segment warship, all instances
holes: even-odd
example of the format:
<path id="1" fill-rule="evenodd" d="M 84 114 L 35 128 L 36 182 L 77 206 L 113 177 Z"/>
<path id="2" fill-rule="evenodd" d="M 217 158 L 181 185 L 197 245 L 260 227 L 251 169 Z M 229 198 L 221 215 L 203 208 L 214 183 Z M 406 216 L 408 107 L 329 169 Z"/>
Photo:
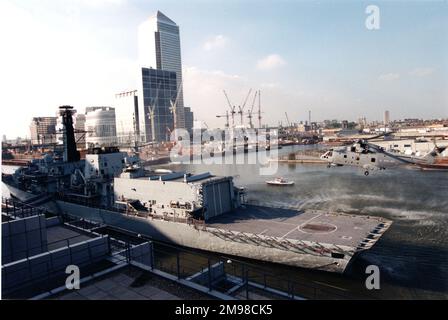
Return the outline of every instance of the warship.
<path id="1" fill-rule="evenodd" d="M 28 166 L 20 168 L 11 175 L 2 174 L 2 179 L 8 188 L 12 197 L 31 206 L 38 206 L 58 215 L 67 215 L 123 229 L 161 241 L 222 254 L 332 272 L 342 273 L 359 253 L 372 247 L 390 226 L 393 222 L 384 218 L 313 210 L 300 210 L 248 204 L 246 200 L 246 189 L 234 185 L 232 176 L 216 176 L 208 172 L 196 174 L 166 170 L 147 170 L 141 164 L 137 155 L 130 155 L 113 147 L 90 148 L 83 160 L 76 148 L 73 125 L 73 106 L 62 106 L 59 111 L 62 118 L 63 150 L 62 157 L 46 155 L 42 158 L 33 160 Z"/>

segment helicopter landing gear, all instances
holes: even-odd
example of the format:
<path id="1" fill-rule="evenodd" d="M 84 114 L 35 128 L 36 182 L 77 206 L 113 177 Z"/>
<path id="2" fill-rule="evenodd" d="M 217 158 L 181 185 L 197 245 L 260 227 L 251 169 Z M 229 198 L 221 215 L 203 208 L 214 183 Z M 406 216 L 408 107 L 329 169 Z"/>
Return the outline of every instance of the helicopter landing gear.
<path id="1" fill-rule="evenodd" d="M 369 171 L 365 171 L 364 174 L 366 176 L 370 175 L 369 174 Z"/>

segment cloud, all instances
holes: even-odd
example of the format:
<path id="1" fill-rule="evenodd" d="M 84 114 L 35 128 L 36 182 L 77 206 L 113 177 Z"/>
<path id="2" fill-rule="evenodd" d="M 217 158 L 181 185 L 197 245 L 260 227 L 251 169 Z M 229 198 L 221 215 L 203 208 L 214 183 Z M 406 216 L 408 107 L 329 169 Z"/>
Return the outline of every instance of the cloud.
<path id="1" fill-rule="evenodd" d="M 226 46 L 228 42 L 228 38 L 222 35 L 217 35 L 210 38 L 203 44 L 203 49 L 207 51 L 212 51 L 210 50 L 222 48 Z"/>
<path id="2" fill-rule="evenodd" d="M 277 82 L 269 82 L 265 83 L 262 83 L 261 86 L 263 88 L 271 89 L 275 88 L 279 88 L 280 86 L 281 85 Z"/>
<path id="3" fill-rule="evenodd" d="M 126 3 L 126 0 L 78 0 L 74 1 L 77 2 L 81 5 L 84 5 L 92 7 L 103 7 L 113 5 L 122 5 Z"/>
<path id="4" fill-rule="evenodd" d="M 400 78 L 400 75 L 397 73 L 389 73 L 385 74 L 381 74 L 378 78 L 379 80 L 384 81 L 391 81 L 396 80 Z"/>
<path id="5" fill-rule="evenodd" d="M 433 68 L 425 67 L 423 68 L 416 68 L 408 73 L 410 74 L 408 75 L 420 77 L 424 77 L 430 75 L 434 72 L 434 70 Z"/>
<path id="6" fill-rule="evenodd" d="M 201 120 L 205 121 L 209 127 L 224 127 L 224 118 L 217 118 L 216 115 L 224 114 L 229 108 L 223 92 L 224 89 L 227 93 L 233 106 L 240 104 L 245 95 L 251 86 L 246 78 L 239 75 L 226 73 L 220 70 L 206 70 L 191 66 L 185 66 L 183 69 L 184 88 L 183 89 L 186 106 L 192 107 L 195 120 Z M 239 118 L 235 118 L 236 122 Z"/>
<path id="7" fill-rule="evenodd" d="M 257 62 L 257 68 L 260 70 L 272 70 L 282 66 L 286 64 L 284 60 L 280 55 L 276 54 L 271 54 L 261 59 Z"/>

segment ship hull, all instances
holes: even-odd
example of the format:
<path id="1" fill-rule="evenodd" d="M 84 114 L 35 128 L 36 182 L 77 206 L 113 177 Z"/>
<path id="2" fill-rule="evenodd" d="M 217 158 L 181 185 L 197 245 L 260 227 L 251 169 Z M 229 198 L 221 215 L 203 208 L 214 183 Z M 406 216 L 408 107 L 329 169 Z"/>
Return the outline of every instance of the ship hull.
<path id="1" fill-rule="evenodd" d="M 167 242 L 191 248 L 265 261 L 306 268 L 310 268 L 340 273 L 344 272 L 349 262 L 353 256 L 348 255 L 343 259 L 336 259 L 325 256 L 317 256 L 295 252 L 287 250 L 263 246 L 242 242 L 225 240 L 206 230 L 200 228 L 196 228 L 192 225 L 170 221 L 151 219 L 127 215 L 113 211 L 88 207 L 72 203 L 61 201 L 56 201 L 52 204 L 48 203 L 50 210 L 59 210 L 67 214 L 123 229 L 153 238 L 155 240 Z"/>

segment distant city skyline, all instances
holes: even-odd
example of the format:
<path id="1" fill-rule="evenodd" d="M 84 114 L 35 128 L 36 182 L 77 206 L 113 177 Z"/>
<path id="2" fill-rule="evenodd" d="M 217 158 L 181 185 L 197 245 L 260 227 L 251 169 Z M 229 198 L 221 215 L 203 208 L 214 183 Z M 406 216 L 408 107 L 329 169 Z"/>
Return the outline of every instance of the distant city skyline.
<path id="1" fill-rule="evenodd" d="M 284 111 L 292 122 L 308 121 L 308 110 L 312 110 L 312 121 L 331 119 L 356 121 L 361 117 L 382 122 L 385 110 L 390 111 L 390 121 L 406 118 L 447 118 L 448 114 L 448 7 L 447 1 L 375 2 L 380 10 L 380 30 L 368 30 L 365 26 L 367 2 L 254 1 L 196 1 L 196 5 L 179 1 L 84 0 L 62 1 L 21 1 L 7 0 L 0 3 L 0 30 L 5 48 L 0 55 L 2 93 L 0 97 L 2 134 L 12 137 L 29 135 L 29 125 L 33 117 L 54 116 L 59 105 L 69 104 L 81 111 L 88 105 L 114 105 L 115 92 L 136 89 L 135 76 L 138 66 L 138 26 L 159 10 L 175 21 L 181 27 L 181 40 L 185 107 L 191 107 L 197 120 L 203 120 L 211 127 L 224 127 L 225 120 L 215 117 L 228 109 L 222 90 L 226 89 L 233 104 L 240 105 L 249 88 L 261 90 L 263 122 L 273 125 L 285 120 Z"/>

